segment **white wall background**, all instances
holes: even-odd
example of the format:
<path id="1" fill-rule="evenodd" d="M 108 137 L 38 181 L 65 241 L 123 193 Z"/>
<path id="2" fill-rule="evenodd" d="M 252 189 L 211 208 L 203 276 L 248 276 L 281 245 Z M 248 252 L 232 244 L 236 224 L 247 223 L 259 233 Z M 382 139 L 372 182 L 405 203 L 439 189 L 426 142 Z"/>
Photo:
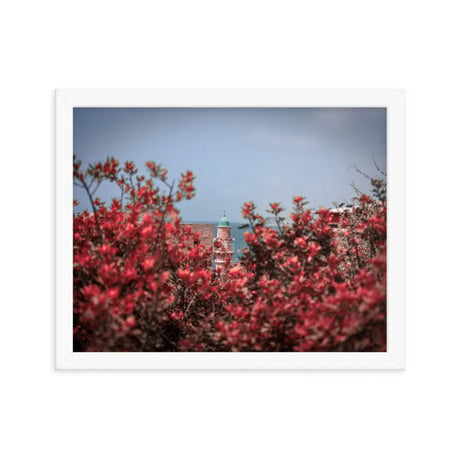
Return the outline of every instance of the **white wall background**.
<path id="1" fill-rule="evenodd" d="M 0 14 L 1 79 L 0 92 L 0 144 L 2 188 L 0 340 L 2 355 L 0 453 L 3 459 L 65 458 L 70 459 L 172 458 L 227 459 L 287 458 L 342 459 L 459 458 L 458 426 L 459 402 L 459 341 L 460 333 L 458 208 L 460 76 L 458 54 L 459 29 L 455 1 L 419 2 L 327 1 L 172 1 L 42 1 L 4 2 Z M 55 372 L 53 368 L 54 306 L 54 88 L 405 88 L 407 92 L 407 370 L 402 372 Z"/>

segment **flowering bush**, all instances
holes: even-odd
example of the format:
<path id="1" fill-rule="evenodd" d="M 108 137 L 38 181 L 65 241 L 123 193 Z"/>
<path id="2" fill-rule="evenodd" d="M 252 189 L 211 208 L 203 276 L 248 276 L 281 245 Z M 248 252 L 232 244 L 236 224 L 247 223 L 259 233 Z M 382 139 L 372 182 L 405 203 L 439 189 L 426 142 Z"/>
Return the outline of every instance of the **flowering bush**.
<path id="1" fill-rule="evenodd" d="M 85 212 L 74 216 L 74 344 L 75 350 L 100 351 L 150 351 L 175 350 L 189 309 L 193 306 L 193 310 L 198 317 L 202 302 L 211 299 L 209 260 L 210 254 L 198 243 L 198 235 L 193 235 L 190 227 L 181 225 L 175 203 L 194 196 L 193 175 L 190 171 L 183 175 L 175 192 L 173 183 L 169 184 L 166 170 L 153 163 L 147 163 L 148 176 L 139 176 L 133 164 L 128 161 L 122 170 L 116 160 L 108 159 L 104 164 L 98 163 L 81 173 L 79 161 L 74 163 L 74 177 L 76 185 L 82 187 L 88 192 L 93 212 Z M 112 200 L 110 206 L 93 197 L 94 192 L 103 180 L 115 181 L 120 188 L 122 198 Z M 128 195 L 129 204 L 122 205 L 123 195 Z M 155 182 L 165 185 L 166 191 L 162 192 Z"/>
<path id="2" fill-rule="evenodd" d="M 248 222 L 249 231 L 244 235 L 247 245 L 240 263 L 234 264 L 229 260 L 225 269 L 212 271 L 209 262 L 212 253 L 199 243 L 199 236 L 181 222 L 175 203 L 194 197 L 193 173 L 182 174 L 176 190 L 165 169 L 154 163 L 147 163 L 148 175 L 139 175 L 134 163 L 128 162 L 122 167 L 112 158 L 81 171 L 80 162 L 74 161 L 74 184 L 85 189 L 90 199 L 92 211 L 74 215 L 74 350 L 79 351 L 384 351 L 386 347 L 386 208 L 384 200 L 375 201 L 362 194 L 356 206 L 341 211 L 338 226 L 332 227 L 333 213 L 323 209 L 314 217 L 303 197 L 294 197 L 290 225 L 284 225 L 280 203 L 272 203 L 268 211 L 274 216 L 278 228 L 268 227 L 252 202 L 243 205 L 242 214 Z M 113 181 L 120 189 L 120 198 L 107 205 L 94 197 L 95 191 L 103 180 Z"/>
<path id="3" fill-rule="evenodd" d="M 244 253 L 240 271 L 245 275 L 235 276 L 236 269 L 231 270 L 226 290 L 231 293 L 235 291 L 241 296 L 228 298 L 226 307 L 235 320 L 231 322 L 222 322 L 218 324 L 221 339 L 231 350 L 248 351 L 384 351 L 386 347 L 386 320 L 385 205 L 372 202 L 369 197 L 363 196 L 359 204 L 344 215 L 337 230 L 331 227 L 331 213 L 324 209 L 319 211 L 316 220 L 309 210 L 305 208 L 306 203 L 302 197 L 294 197 L 294 211 L 291 215 L 293 225 L 283 225 L 279 215 L 283 209 L 275 202 L 269 211 L 274 215 L 278 224 L 278 231 L 265 226 L 264 219 L 256 213 L 253 203 L 247 203 L 243 209 L 243 214 L 249 221 L 252 232 L 246 234 L 245 239 L 248 246 Z"/>

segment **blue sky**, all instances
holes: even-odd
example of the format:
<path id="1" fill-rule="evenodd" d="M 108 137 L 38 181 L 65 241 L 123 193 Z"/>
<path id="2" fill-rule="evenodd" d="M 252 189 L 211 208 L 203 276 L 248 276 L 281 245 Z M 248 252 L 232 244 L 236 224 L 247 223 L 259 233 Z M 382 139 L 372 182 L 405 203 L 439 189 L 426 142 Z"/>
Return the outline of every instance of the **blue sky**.
<path id="1" fill-rule="evenodd" d="M 386 108 L 380 108 L 155 108 L 75 108 L 74 113 L 74 153 L 84 166 L 113 156 L 120 161 L 134 161 L 142 172 L 146 161 L 154 161 L 161 164 L 169 170 L 170 177 L 180 177 L 180 173 L 190 169 L 196 176 L 197 196 L 180 205 L 181 215 L 185 221 L 218 221 L 224 208 L 232 222 L 242 221 L 240 210 L 244 202 L 253 200 L 263 215 L 268 203 L 276 201 L 289 209 L 294 195 L 306 195 L 311 207 L 331 207 L 333 202 L 350 201 L 354 195 L 352 181 L 363 191 L 370 191 L 369 182 L 353 169 L 352 165 L 371 175 L 377 174 L 373 159 L 386 171 Z M 106 202 L 119 195 L 118 188 L 111 184 L 99 188 L 97 195 Z M 77 210 L 89 209 L 89 203 L 82 189 L 74 187 L 74 197 L 81 203 Z"/>

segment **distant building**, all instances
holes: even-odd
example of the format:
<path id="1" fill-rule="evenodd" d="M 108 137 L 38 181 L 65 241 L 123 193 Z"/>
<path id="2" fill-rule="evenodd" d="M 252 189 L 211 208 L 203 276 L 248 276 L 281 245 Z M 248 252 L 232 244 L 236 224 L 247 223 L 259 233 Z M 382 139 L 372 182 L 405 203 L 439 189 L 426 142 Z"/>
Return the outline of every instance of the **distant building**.
<path id="1" fill-rule="evenodd" d="M 216 269 L 221 269 L 224 267 L 226 259 L 233 257 L 234 251 L 234 240 L 231 236 L 231 227 L 229 222 L 226 216 L 224 211 L 222 218 L 221 218 L 217 227 L 217 235 L 215 241 L 221 243 L 214 249 L 214 258 Z"/>
<path id="2" fill-rule="evenodd" d="M 214 225 L 210 223 L 189 223 L 183 224 L 191 227 L 193 233 L 199 234 L 196 244 L 202 244 L 207 249 L 212 248 L 212 251 L 209 262 L 210 269 L 214 258 L 216 270 L 218 268 L 222 269 L 227 259 L 233 257 L 234 251 L 234 240 L 231 236 L 231 227 L 224 210 L 223 215 L 218 224 L 216 238 L 214 238 Z M 215 242 L 219 242 L 218 247 L 214 245 Z"/>
<path id="3" fill-rule="evenodd" d="M 214 235 L 214 225 L 211 223 L 190 223 L 186 224 L 183 224 L 191 227 L 193 233 L 199 233 L 199 239 L 194 243 L 198 244 L 202 244 L 207 249 L 213 249 Z M 211 254 L 209 260 L 209 268 L 213 267 L 212 266 L 212 262 L 213 256 L 211 250 Z"/>

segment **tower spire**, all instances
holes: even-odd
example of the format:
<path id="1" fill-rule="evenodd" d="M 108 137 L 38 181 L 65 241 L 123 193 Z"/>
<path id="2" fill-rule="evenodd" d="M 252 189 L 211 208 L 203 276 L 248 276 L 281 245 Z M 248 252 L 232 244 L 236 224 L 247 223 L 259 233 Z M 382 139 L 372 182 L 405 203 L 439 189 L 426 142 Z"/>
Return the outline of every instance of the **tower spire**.
<path id="1" fill-rule="evenodd" d="M 220 246 L 216 249 L 214 254 L 215 258 L 216 268 L 222 269 L 225 265 L 227 258 L 232 258 L 234 253 L 234 245 L 233 240 L 231 236 L 231 228 L 230 223 L 226 215 L 225 209 L 223 210 L 223 214 L 218 224 L 217 229 L 217 234 L 216 241 L 220 241 Z"/>

